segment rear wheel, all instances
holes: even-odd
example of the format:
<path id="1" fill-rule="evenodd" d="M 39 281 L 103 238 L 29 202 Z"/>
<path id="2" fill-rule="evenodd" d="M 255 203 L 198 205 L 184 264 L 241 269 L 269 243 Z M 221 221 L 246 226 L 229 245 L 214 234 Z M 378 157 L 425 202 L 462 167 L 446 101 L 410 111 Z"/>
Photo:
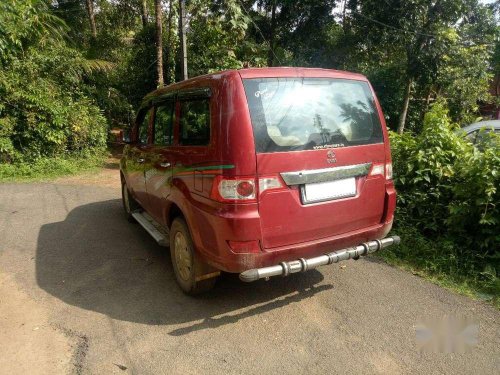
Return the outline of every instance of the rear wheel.
<path id="1" fill-rule="evenodd" d="M 126 183 L 125 180 L 122 180 L 122 202 L 126 217 L 129 222 L 135 222 L 135 220 L 132 215 L 132 212 L 140 208 L 139 204 L 136 202 L 130 194 Z"/>
<path id="2" fill-rule="evenodd" d="M 193 244 L 186 222 L 181 218 L 175 218 L 170 229 L 170 246 L 171 258 L 173 267 L 177 282 L 181 289 L 187 294 L 192 295 L 201 293 L 210 290 L 214 287 L 218 275 L 214 275 L 213 269 L 201 261 L 194 248 Z"/>

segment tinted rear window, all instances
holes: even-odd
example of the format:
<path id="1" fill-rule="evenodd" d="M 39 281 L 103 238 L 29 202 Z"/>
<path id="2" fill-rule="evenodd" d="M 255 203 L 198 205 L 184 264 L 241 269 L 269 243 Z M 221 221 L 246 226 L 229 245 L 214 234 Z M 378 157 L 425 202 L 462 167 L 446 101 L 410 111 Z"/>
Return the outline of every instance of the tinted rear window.
<path id="1" fill-rule="evenodd" d="M 210 120 L 209 99 L 197 99 L 193 100 L 181 101 L 180 121 L 179 123 L 180 127 L 179 144 L 182 145 L 196 145 L 194 146 L 208 145 L 210 141 Z"/>
<path id="2" fill-rule="evenodd" d="M 352 80 L 317 78 L 264 78 L 260 79 L 243 79 L 252 122 L 257 152 L 295 151 L 378 143 L 383 141 L 381 127 L 372 93 L 366 82 Z"/>

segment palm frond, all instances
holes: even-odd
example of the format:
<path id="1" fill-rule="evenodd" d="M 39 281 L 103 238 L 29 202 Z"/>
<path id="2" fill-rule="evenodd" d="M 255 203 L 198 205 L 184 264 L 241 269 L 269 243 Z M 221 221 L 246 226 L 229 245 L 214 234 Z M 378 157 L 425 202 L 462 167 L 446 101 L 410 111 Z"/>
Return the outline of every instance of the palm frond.
<path id="1" fill-rule="evenodd" d="M 113 70 L 116 66 L 116 64 L 112 62 L 104 60 L 98 59 L 91 59 L 81 58 L 77 60 L 78 66 L 84 74 L 90 75 L 96 73 L 108 73 Z"/>

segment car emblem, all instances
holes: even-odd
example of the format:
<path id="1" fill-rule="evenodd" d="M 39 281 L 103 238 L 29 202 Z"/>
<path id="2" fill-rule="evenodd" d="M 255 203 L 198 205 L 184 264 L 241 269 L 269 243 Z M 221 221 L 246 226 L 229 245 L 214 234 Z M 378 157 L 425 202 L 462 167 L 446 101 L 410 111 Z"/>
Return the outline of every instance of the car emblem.
<path id="1" fill-rule="evenodd" d="M 336 155 L 332 150 L 329 150 L 327 153 L 327 163 L 332 164 L 337 162 Z"/>

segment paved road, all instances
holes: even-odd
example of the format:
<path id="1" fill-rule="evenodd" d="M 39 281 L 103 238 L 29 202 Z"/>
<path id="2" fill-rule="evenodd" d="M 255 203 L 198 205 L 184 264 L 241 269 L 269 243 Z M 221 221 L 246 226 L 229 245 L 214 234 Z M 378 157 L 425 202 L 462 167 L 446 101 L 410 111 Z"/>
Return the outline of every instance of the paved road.
<path id="1" fill-rule="evenodd" d="M 388 266 L 372 258 L 348 262 L 288 278 L 244 285 L 233 275 L 224 275 L 210 295 L 194 298 L 184 296 L 176 286 L 167 251 L 157 246 L 139 226 L 127 222 L 123 217 L 118 187 L 88 185 L 73 180 L 73 185 L 66 183 L 0 184 L 0 373 L 154 374 L 237 373 L 357 373 L 492 374 L 500 372 L 500 313 L 492 307 L 449 292 L 408 273 Z M 427 318 L 441 319 L 446 314 L 475 318 L 480 324 L 478 344 L 467 354 L 419 353 L 415 343 L 415 324 Z"/>

